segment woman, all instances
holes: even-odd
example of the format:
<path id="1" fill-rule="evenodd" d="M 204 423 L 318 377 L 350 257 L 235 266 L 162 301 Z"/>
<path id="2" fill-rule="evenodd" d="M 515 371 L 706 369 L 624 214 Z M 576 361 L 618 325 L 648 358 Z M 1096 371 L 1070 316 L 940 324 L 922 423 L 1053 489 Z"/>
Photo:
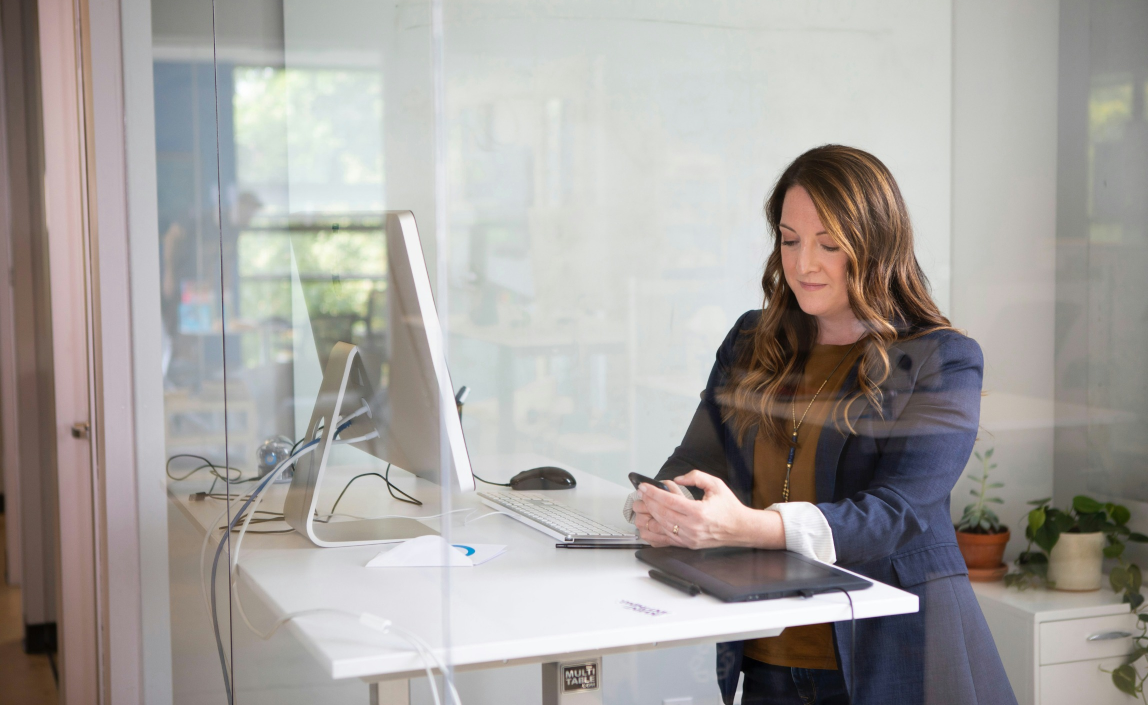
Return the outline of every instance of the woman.
<path id="1" fill-rule="evenodd" d="M 953 329 L 932 300 L 914 252 L 910 219 L 892 174 L 876 157 L 857 149 L 828 144 L 800 155 L 782 174 L 764 208 L 775 242 L 762 279 L 764 308 L 743 314 L 721 346 L 700 405 L 682 441 L 656 477 L 705 492 L 700 502 L 644 485 L 631 506 L 641 537 L 655 546 L 748 546 L 796 551 L 917 594 L 921 609 L 914 614 L 857 621 L 855 653 L 850 653 L 849 622 L 790 628 L 777 637 L 718 645 L 718 677 L 725 703 L 732 703 L 740 674 L 745 673 L 743 705 L 770 703 L 1016 703 L 996 649 L 970 586 L 950 517 L 949 496 L 972 451 L 978 425 L 983 362 L 978 343 Z"/>

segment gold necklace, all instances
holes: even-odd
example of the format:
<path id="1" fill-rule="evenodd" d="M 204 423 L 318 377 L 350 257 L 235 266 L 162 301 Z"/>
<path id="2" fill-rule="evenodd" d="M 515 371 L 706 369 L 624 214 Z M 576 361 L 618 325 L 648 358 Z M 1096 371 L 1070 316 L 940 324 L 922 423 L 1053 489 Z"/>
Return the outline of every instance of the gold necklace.
<path id="1" fill-rule="evenodd" d="M 827 378 L 822 382 L 817 391 L 813 396 L 798 422 L 795 404 L 796 392 L 791 399 L 791 409 L 793 420 L 793 429 L 786 467 L 786 472 L 782 492 L 782 502 L 788 502 L 790 491 L 790 477 L 794 461 L 798 438 L 798 430 L 802 426 L 809 411 L 817 398 L 828 382 L 835 374 L 857 345 L 856 341 L 849 349 L 833 369 Z"/>

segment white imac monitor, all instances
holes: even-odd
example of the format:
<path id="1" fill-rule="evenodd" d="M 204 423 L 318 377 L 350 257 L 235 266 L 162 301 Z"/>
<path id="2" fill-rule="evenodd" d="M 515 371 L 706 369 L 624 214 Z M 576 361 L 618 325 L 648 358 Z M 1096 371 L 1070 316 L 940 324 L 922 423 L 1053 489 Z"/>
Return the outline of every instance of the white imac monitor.
<path id="1" fill-rule="evenodd" d="M 314 336 L 325 375 L 303 441 L 318 441 L 297 464 L 283 512 L 288 523 L 320 546 L 340 546 L 395 541 L 435 532 L 427 526 L 411 519 L 316 521 L 318 493 L 332 447 L 343 442 L 438 485 L 456 484 L 460 491 L 474 491 L 475 485 L 445 357 L 445 343 L 413 214 L 409 211 L 390 211 L 385 214 L 386 262 L 385 304 L 375 312 L 377 335 L 368 335 L 356 344 L 341 339 L 334 343 L 318 333 Z M 320 316 L 310 313 L 313 332 Z"/>

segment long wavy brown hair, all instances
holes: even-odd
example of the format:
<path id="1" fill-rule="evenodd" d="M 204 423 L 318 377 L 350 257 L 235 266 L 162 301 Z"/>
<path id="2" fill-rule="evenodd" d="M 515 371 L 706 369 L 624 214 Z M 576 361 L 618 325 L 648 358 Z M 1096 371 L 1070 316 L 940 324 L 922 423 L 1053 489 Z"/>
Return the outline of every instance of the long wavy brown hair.
<path id="1" fill-rule="evenodd" d="M 862 150 L 838 145 L 826 145 L 806 151 L 784 170 L 765 202 L 765 214 L 771 230 L 774 244 L 762 277 L 763 314 L 752 336 L 752 345 L 744 345 L 723 396 L 723 420 L 731 422 L 739 439 L 759 422 L 766 435 L 780 444 L 788 443 L 786 408 L 795 394 L 809 354 L 818 337 L 818 320 L 802 311 L 785 278 L 782 265 L 780 221 L 785 194 L 794 186 L 802 186 L 812 199 L 824 228 L 848 257 L 847 286 L 851 309 L 866 331 L 856 344 L 861 350 L 856 389 L 834 412 L 835 421 L 848 420 L 849 406 L 862 399 L 881 412 L 881 385 L 890 373 L 889 344 L 951 326 L 931 298 L 927 280 L 915 256 L 911 222 L 900 191 L 890 171 L 878 158 Z"/>

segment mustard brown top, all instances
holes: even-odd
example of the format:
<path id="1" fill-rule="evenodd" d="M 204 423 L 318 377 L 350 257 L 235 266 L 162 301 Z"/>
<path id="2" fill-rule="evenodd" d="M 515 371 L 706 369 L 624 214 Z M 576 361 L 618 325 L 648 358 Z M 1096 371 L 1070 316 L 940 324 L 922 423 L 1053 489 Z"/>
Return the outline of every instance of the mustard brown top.
<path id="1" fill-rule="evenodd" d="M 790 502 L 817 502 L 815 480 L 815 453 L 822 429 L 837 403 L 838 392 L 861 351 L 860 346 L 815 345 L 807 361 L 794 404 L 799 425 L 797 446 L 790 478 Z M 780 636 L 745 641 L 745 656 L 761 662 L 777 666 L 837 670 L 831 624 L 817 624 L 786 628 Z M 756 509 L 763 509 L 782 500 L 789 444 L 777 444 L 759 430 L 754 447 L 752 506 Z M 792 433 L 794 408 L 785 403 L 780 410 L 786 416 L 786 431 Z M 832 372 L 831 376 L 813 401 L 814 395 Z M 808 405 L 809 409 L 802 423 L 801 418 Z"/>

